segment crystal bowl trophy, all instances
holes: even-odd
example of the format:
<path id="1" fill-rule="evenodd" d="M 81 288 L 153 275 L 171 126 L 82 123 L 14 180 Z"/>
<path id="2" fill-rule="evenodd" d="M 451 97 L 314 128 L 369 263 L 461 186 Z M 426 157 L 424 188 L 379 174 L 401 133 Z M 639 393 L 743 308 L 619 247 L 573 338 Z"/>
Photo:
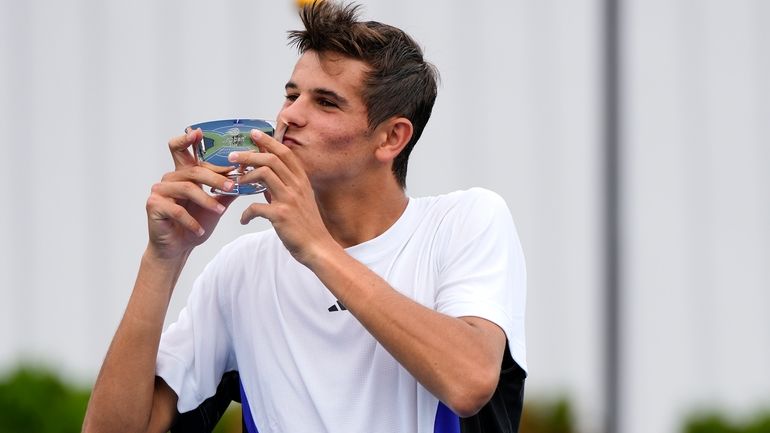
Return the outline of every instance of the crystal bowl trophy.
<path id="1" fill-rule="evenodd" d="M 230 167 L 234 165 L 228 160 L 228 155 L 232 152 L 248 151 L 259 152 L 258 148 L 251 138 L 250 133 L 251 129 L 257 129 L 273 137 L 275 130 L 275 122 L 259 119 L 228 119 L 203 122 L 189 126 L 193 130 L 199 128 L 203 131 L 203 137 L 200 141 L 193 144 L 194 155 L 199 164 L 204 165 L 208 164 L 219 167 Z M 247 195 L 259 193 L 265 191 L 266 187 L 259 183 L 239 183 L 240 177 L 254 168 L 238 166 L 226 175 L 235 183 L 232 191 L 223 191 L 217 188 L 211 188 L 212 193 L 226 195 Z"/>

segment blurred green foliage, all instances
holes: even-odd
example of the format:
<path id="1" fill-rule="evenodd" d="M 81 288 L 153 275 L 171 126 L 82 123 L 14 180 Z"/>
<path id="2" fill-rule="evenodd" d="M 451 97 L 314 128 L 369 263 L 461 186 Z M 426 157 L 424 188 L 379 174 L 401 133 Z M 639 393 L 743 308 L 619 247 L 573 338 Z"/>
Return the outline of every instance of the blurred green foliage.
<path id="1" fill-rule="evenodd" d="M 90 389 L 82 389 L 63 381 L 47 368 L 26 366 L 18 369 L 0 379 L 0 433 L 80 433 L 90 393 Z M 241 405 L 233 403 L 215 429 L 213 433 L 241 433 Z"/>
<path id="2" fill-rule="evenodd" d="M 572 408 L 567 398 L 554 399 L 556 400 L 546 400 L 542 399 L 525 401 L 520 427 L 520 433 L 576 433 L 575 419 Z"/>
<path id="3" fill-rule="evenodd" d="M 23 367 L 0 380 L 0 433 L 80 433 L 83 418 L 90 393 L 88 390 L 79 389 L 63 382 L 56 375 L 42 368 Z"/>
<path id="4" fill-rule="evenodd" d="M 744 421 L 737 421 L 730 419 L 724 414 L 715 411 L 706 413 L 704 412 L 691 416 L 686 420 L 682 429 L 683 433 L 770 433 L 770 410 L 761 412 Z"/>

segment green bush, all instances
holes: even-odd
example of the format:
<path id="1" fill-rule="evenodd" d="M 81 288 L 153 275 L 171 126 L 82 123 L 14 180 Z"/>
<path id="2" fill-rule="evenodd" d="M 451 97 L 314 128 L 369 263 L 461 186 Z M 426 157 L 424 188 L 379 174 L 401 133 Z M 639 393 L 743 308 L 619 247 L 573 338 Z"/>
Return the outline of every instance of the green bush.
<path id="1" fill-rule="evenodd" d="M 64 383 L 55 375 L 45 369 L 25 367 L 19 369 L 0 381 L 0 433 L 76 433 L 80 432 L 90 392 Z"/>
<path id="2" fill-rule="evenodd" d="M 574 433 L 577 431 L 572 408 L 567 398 L 561 398 L 554 400 L 529 400 L 525 401 L 520 428 L 520 433 Z"/>
<path id="3" fill-rule="evenodd" d="M 90 393 L 90 390 L 78 388 L 61 380 L 57 375 L 46 369 L 37 367 L 22 367 L 0 380 L 0 433 L 80 433 Z M 213 433 L 241 433 L 241 412 L 239 404 L 233 403 L 215 429 Z"/>
<path id="4" fill-rule="evenodd" d="M 757 414 L 749 419 L 742 422 L 729 419 L 723 414 L 719 412 L 702 413 L 689 417 L 685 422 L 682 431 L 685 433 L 770 433 L 770 411 L 766 411 Z"/>

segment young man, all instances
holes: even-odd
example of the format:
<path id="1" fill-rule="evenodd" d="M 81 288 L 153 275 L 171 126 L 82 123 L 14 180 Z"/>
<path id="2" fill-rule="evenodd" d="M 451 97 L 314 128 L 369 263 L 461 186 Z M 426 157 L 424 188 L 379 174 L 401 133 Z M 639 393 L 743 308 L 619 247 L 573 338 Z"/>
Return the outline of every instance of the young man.
<path id="1" fill-rule="evenodd" d="M 289 33 L 301 55 L 286 86 L 286 99 L 279 113 L 276 139 L 252 130 L 252 137 L 263 152 L 230 154 L 231 163 L 255 167 L 242 181 L 260 181 L 268 186 L 267 203 L 252 203 L 240 218 L 243 225 L 258 217 L 269 219 L 274 230 L 247 235 L 226 246 L 202 272 L 178 321 L 162 334 L 162 326 L 174 285 L 191 250 L 206 240 L 233 198 L 205 194 L 200 185 L 232 189 L 225 175 L 197 165 L 188 148 L 202 137 L 197 129 L 169 141 L 176 168 L 153 187 L 147 203 L 149 240 L 129 303 L 97 379 L 83 431 L 166 432 L 179 412 L 189 411 L 214 394 L 224 372 L 239 370 L 249 428 L 263 432 L 427 432 L 459 428 L 459 418 L 477 414 L 496 392 L 504 359 L 524 368 L 525 269 L 518 239 L 505 202 L 493 193 L 478 188 L 429 198 L 408 198 L 404 190 L 408 156 L 428 120 L 436 94 L 436 75 L 413 40 L 401 30 L 378 23 L 357 21 L 357 8 L 323 1 L 306 8 L 302 14 L 305 30 Z"/>

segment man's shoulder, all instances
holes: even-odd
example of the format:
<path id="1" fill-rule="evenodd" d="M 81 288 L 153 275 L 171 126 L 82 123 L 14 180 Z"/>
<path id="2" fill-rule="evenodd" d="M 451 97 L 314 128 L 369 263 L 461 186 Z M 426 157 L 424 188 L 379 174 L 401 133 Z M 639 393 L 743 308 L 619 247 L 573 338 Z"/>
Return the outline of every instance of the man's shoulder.
<path id="1" fill-rule="evenodd" d="M 465 201 L 482 202 L 504 202 L 503 198 L 497 193 L 491 190 L 481 187 L 472 187 L 472 188 L 451 192 L 444 195 L 449 199 Z"/>
<path id="2" fill-rule="evenodd" d="M 503 198 L 497 193 L 486 188 L 480 187 L 472 187 L 467 189 L 457 190 L 441 194 L 421 197 L 417 197 L 418 200 L 425 200 L 440 203 L 450 204 L 454 203 L 472 201 L 472 202 L 481 201 L 500 201 L 504 202 Z"/>
<path id="3" fill-rule="evenodd" d="M 488 189 L 479 187 L 474 187 L 468 189 L 455 191 L 435 196 L 419 197 L 418 201 L 424 203 L 424 208 L 433 210 L 440 213 L 471 214 L 484 213 L 488 213 L 495 210 L 508 212 L 506 201 L 497 193 Z"/>

